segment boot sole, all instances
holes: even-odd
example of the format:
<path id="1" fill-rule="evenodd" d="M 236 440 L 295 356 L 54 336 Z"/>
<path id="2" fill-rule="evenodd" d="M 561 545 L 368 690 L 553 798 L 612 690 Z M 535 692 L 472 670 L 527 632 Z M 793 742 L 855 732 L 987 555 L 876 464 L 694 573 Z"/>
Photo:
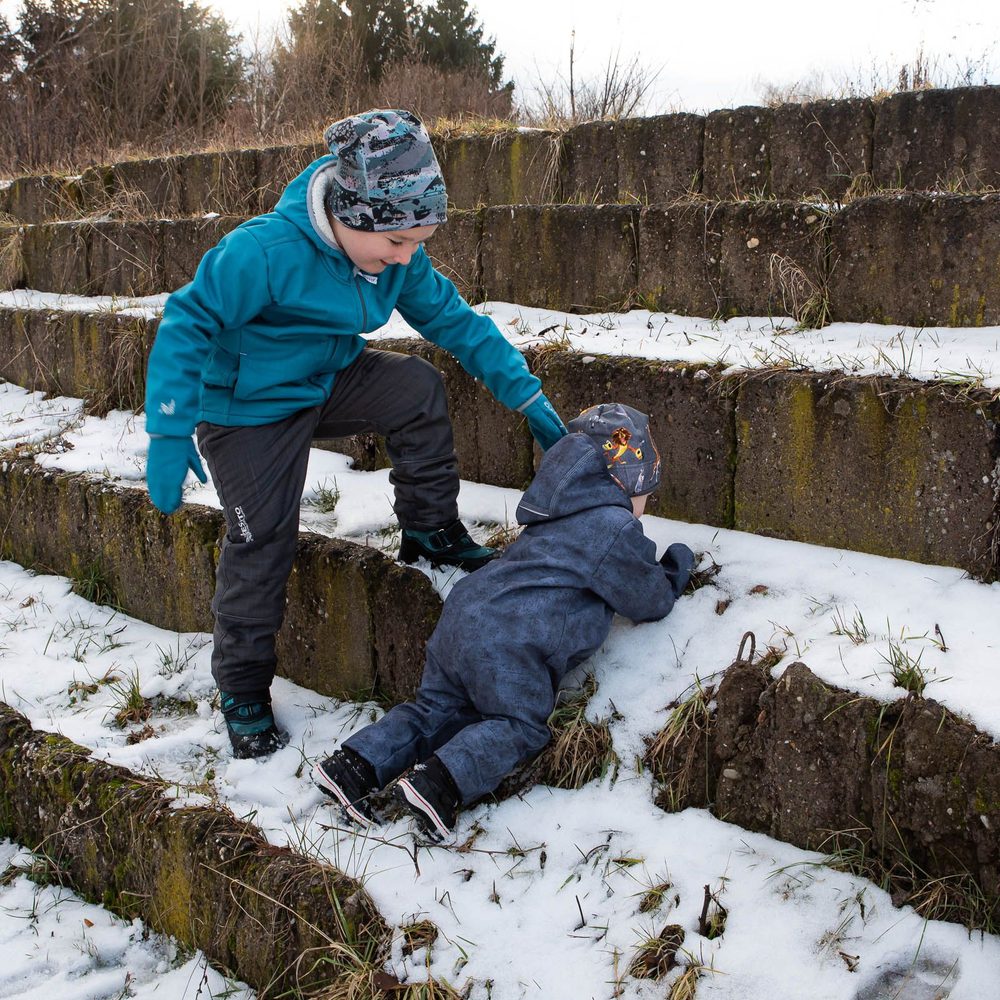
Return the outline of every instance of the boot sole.
<path id="1" fill-rule="evenodd" d="M 342 810 L 348 817 L 352 821 L 363 828 L 367 829 L 375 825 L 373 820 L 369 818 L 357 809 L 336 782 L 330 779 L 318 762 L 313 768 L 313 776 L 315 784 L 326 794 L 336 800 Z"/>
<path id="2" fill-rule="evenodd" d="M 412 815 L 416 818 L 427 834 L 439 842 L 452 835 L 452 830 L 443 822 L 435 809 L 420 793 L 407 778 L 402 778 L 397 783 L 394 794 L 397 799 L 401 799 L 404 805 Z"/>

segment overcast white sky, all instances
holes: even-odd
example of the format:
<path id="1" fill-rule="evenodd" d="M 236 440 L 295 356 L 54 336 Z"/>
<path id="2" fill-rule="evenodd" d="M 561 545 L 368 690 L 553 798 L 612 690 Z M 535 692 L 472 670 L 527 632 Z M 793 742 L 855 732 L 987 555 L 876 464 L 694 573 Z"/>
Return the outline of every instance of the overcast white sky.
<path id="1" fill-rule="evenodd" d="M 920 48 L 947 74 L 987 56 L 992 69 L 989 82 L 1000 82 L 1000 2 L 992 0 L 701 0 L 499 0 L 475 0 L 481 22 L 505 57 L 506 74 L 524 91 L 541 79 L 567 74 L 571 34 L 575 29 L 576 77 L 597 76 L 616 50 L 626 62 L 636 55 L 649 70 L 660 70 L 653 102 L 646 109 L 647 113 L 678 108 L 700 111 L 757 102 L 763 82 L 787 84 L 822 72 L 835 81 L 845 76 L 866 79 L 912 61 Z M 281 22 L 289 4 L 286 0 L 214 0 L 213 5 L 245 33 L 259 24 L 267 29 Z M 18 0 L 0 0 L 0 10 L 9 15 L 18 8 Z"/>

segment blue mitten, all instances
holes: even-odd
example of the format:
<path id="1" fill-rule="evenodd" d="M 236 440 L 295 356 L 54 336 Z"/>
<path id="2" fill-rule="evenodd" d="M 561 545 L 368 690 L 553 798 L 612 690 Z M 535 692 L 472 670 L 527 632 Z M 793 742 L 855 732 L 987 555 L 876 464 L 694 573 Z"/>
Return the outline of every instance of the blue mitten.
<path id="1" fill-rule="evenodd" d="M 669 546 L 659 561 L 664 571 L 675 597 L 679 597 L 687 586 L 694 568 L 695 558 L 691 549 L 683 543 L 674 543 Z"/>
<path id="2" fill-rule="evenodd" d="M 189 470 L 204 484 L 207 478 L 192 437 L 151 436 L 148 452 L 146 477 L 151 499 L 155 506 L 166 515 L 174 512 L 180 505 L 183 485 Z"/>
<path id="3" fill-rule="evenodd" d="M 566 434 L 567 430 L 551 403 L 544 394 L 540 393 L 523 411 L 528 422 L 532 435 L 543 450 L 547 450 Z"/>

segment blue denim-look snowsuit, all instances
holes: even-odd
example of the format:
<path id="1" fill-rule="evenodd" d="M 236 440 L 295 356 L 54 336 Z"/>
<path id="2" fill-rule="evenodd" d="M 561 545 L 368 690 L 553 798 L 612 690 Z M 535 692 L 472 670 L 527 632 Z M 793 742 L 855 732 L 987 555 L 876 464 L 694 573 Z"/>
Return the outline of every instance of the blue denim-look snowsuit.
<path id="1" fill-rule="evenodd" d="M 608 634 L 615 611 L 637 622 L 659 620 L 669 613 L 688 580 L 694 557 L 685 545 L 671 545 L 666 567 L 657 562 L 654 543 L 645 536 L 628 497 L 608 474 L 601 451 L 588 436 L 577 433 L 564 437 L 546 453 L 538 474 L 517 508 L 517 520 L 526 527 L 502 557 L 457 583 L 449 596 L 427 650 L 425 670 L 415 700 L 392 708 L 383 718 L 350 737 L 344 744 L 372 764 L 382 787 L 416 763 L 436 754 L 453 778 L 465 804 L 488 794 L 519 764 L 537 754 L 550 739 L 547 723 L 561 678 L 600 647 Z"/>

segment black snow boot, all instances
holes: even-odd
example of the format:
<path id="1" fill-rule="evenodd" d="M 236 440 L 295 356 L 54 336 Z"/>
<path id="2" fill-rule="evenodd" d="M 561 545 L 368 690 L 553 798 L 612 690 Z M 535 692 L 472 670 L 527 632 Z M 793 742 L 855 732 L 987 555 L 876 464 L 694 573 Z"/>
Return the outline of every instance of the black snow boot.
<path id="1" fill-rule="evenodd" d="M 460 801 L 460 793 L 451 775 L 443 764 L 435 755 L 425 762 L 414 767 L 407 776 L 398 781 L 393 791 L 393 796 L 417 821 L 423 832 L 433 841 L 438 842 L 450 836 L 455 825 Z"/>
<path id="2" fill-rule="evenodd" d="M 472 571 L 481 567 L 496 557 L 499 553 L 495 549 L 479 545 L 473 540 L 465 526 L 459 519 L 442 528 L 430 532 L 407 528 L 403 530 L 398 559 L 410 565 L 421 557 L 427 559 L 434 566 L 449 565 Z"/>
<path id="3" fill-rule="evenodd" d="M 265 692 L 255 692 L 243 694 L 232 694 L 221 692 L 221 705 L 233 751 L 233 756 L 238 759 L 247 759 L 265 756 L 288 745 L 288 735 L 277 728 L 272 711 L 269 694 Z"/>
<path id="4" fill-rule="evenodd" d="M 370 796 L 379 790 L 376 774 L 371 764 L 352 750 L 341 747 L 331 756 L 315 765 L 313 774 L 315 784 L 326 794 L 334 799 L 347 818 L 361 827 L 368 827 L 377 822 L 369 801 Z"/>

